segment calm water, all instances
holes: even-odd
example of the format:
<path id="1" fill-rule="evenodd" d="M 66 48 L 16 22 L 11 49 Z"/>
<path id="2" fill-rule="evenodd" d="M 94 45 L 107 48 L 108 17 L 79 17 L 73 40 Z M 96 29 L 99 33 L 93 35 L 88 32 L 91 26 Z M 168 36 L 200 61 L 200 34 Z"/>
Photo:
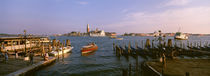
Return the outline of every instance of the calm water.
<path id="1" fill-rule="evenodd" d="M 140 44 L 142 44 L 141 40 L 145 40 L 143 41 L 145 42 L 147 38 L 152 39 L 154 39 L 154 37 L 124 37 L 123 36 L 124 40 L 119 40 L 111 39 L 107 37 L 56 37 L 57 40 L 58 39 L 62 41 L 70 38 L 72 46 L 74 46 L 74 49 L 73 49 L 71 54 L 67 54 L 67 56 L 62 62 L 62 59 L 55 61 L 57 62 L 53 64 L 34 73 L 36 74 L 33 75 L 38 76 L 56 76 L 60 75 L 65 76 L 73 75 L 84 76 L 121 76 L 122 72 L 121 69 L 124 68 L 128 68 L 129 63 L 133 64 L 137 63 L 134 61 L 136 60 L 131 57 L 130 56 L 129 61 L 122 57 L 119 60 L 115 55 L 113 49 L 113 42 L 114 42 L 119 45 L 124 45 L 129 43 L 129 41 L 131 42 L 132 46 L 135 46 L 135 42 L 137 42 L 139 47 L 143 46 Z M 99 47 L 98 51 L 95 52 L 95 54 L 87 56 L 81 56 L 80 48 L 88 43 L 89 42 L 95 42 L 98 46 Z M 202 39 L 202 43 L 205 44 L 205 43 L 210 41 L 210 37 L 190 37 L 189 40 L 191 42 L 200 42 Z M 138 59 L 139 63 L 145 60 L 139 57 Z M 173 39 L 173 37 L 167 37 L 166 39 L 171 38 L 169 39 Z M 186 39 L 185 41 L 182 41 L 184 43 L 187 43 Z M 55 37 L 51 37 L 51 39 L 54 39 Z M 177 42 L 181 42 L 181 41 L 177 41 Z"/>

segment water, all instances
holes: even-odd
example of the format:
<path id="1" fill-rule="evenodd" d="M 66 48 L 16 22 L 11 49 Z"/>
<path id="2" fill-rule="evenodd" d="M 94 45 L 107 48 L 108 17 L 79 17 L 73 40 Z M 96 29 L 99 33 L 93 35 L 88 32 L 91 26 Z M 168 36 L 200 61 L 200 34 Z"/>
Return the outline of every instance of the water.
<path id="1" fill-rule="evenodd" d="M 126 60 L 126 58 L 122 57 L 120 59 L 115 56 L 113 49 L 113 42 L 119 45 L 125 46 L 124 45 L 129 43 L 129 41 L 131 42 L 132 46 L 135 46 L 135 42 L 139 43 L 138 44 L 138 46 L 142 47 L 142 43 L 141 40 L 145 40 L 143 41 L 145 42 L 147 38 L 152 39 L 154 39 L 154 37 L 122 37 L 124 38 L 123 40 L 119 40 L 111 39 L 107 37 L 68 37 L 62 36 L 64 37 L 57 37 L 55 38 L 62 41 L 70 38 L 72 46 L 74 46 L 74 49 L 73 49 L 71 54 L 66 54 L 68 55 L 62 62 L 62 59 L 55 61 L 57 62 L 53 64 L 34 73 L 36 74 L 33 75 L 38 76 L 67 76 L 71 75 L 82 76 L 121 76 L 122 72 L 122 68 L 128 68 L 128 66 L 131 62 L 131 64 L 135 64 L 136 62 L 134 58 L 130 57 L 129 56 L 129 60 Z M 86 56 L 81 56 L 81 52 L 80 51 L 81 47 L 87 44 L 89 42 L 94 42 L 98 45 L 99 49 L 92 55 Z M 210 37 L 190 37 L 188 41 L 191 42 L 200 42 L 202 39 L 202 43 L 204 43 L 210 41 Z M 138 59 L 139 63 L 145 60 L 143 58 L 139 57 Z M 184 41 L 177 41 L 180 42 L 187 43 L 187 40 L 182 40 Z M 173 37 L 168 37 L 165 39 L 173 39 Z M 54 39 L 55 37 L 51 37 L 51 39 Z"/>

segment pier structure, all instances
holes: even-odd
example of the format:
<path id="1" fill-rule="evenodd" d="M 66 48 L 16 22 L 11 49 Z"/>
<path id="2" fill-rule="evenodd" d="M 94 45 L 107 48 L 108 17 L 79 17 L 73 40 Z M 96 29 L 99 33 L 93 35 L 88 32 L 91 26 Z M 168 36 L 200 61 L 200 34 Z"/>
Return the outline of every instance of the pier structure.
<path id="1" fill-rule="evenodd" d="M 145 44 L 143 40 L 139 41 L 142 45 L 143 46 L 138 46 L 138 42 L 136 41 L 135 42 L 135 47 L 133 46 L 131 46 L 131 42 L 129 40 L 129 43 L 127 45 L 123 44 L 121 46 L 117 43 L 113 43 L 113 49 L 116 56 L 116 57 L 120 58 L 123 57 L 129 60 L 129 57 L 131 57 L 138 60 L 138 57 L 140 57 L 144 59 L 146 61 L 141 63 L 141 69 L 146 70 L 148 70 L 146 75 L 159 76 L 165 75 L 165 74 L 169 72 L 168 68 L 172 69 L 169 71 L 172 71 L 173 70 L 171 66 L 170 67 L 167 66 L 176 64 L 176 60 L 180 60 L 182 62 L 187 61 L 191 61 L 199 62 L 199 60 L 194 60 L 196 58 L 203 59 L 206 61 L 205 59 L 209 57 L 210 57 L 210 44 L 209 46 L 208 42 L 202 43 L 202 41 L 195 41 L 193 42 L 187 41 L 187 43 L 182 42 L 184 41 L 180 41 L 169 39 L 161 42 L 165 42 L 163 43 L 159 43 L 155 45 L 154 42 L 155 42 L 154 40 L 146 39 L 146 40 Z M 129 69 L 123 69 L 122 72 L 123 75 L 128 76 L 129 76 Z M 154 66 L 152 66 L 146 62 L 156 63 L 152 65 Z M 133 75 L 136 75 L 139 71 L 140 70 L 136 70 L 135 74 L 131 74 Z M 201 66 L 208 65 L 206 62 L 201 64 L 203 65 Z M 160 66 L 160 63 L 162 67 L 158 67 L 158 72 L 155 67 Z M 186 75 L 190 74 L 191 75 L 188 71 L 186 71 Z M 184 58 L 189 58 L 187 57 L 192 58 L 187 60 Z M 138 68 L 139 66 L 137 65 L 134 67 Z M 179 72 L 184 74 L 185 76 L 185 72 Z M 197 65 L 197 63 L 196 64 L 192 63 L 193 65 Z M 146 72 L 144 71 L 145 72 L 141 74 L 143 74 Z M 138 63 L 138 62 L 139 61 L 135 62 Z M 170 64 L 173 63 L 175 63 L 174 64 Z M 174 68 L 176 68 L 175 65 Z M 204 70 L 203 68 L 202 70 Z M 173 75 L 172 73 L 171 75 Z M 157 64 L 159 65 L 156 65 Z"/>
<path id="2" fill-rule="evenodd" d="M 44 37 L 30 37 L 30 36 L 26 38 L 22 37 L 0 37 L 1 52 L 6 52 L 6 51 L 11 54 L 15 52 L 16 50 L 19 54 L 20 52 L 24 52 L 26 53 L 30 51 L 28 50 L 32 51 L 30 50 L 35 50 L 39 49 L 40 45 L 43 43 L 49 43 L 50 41 L 48 38 Z"/>
<path id="3" fill-rule="evenodd" d="M 1 59 L 0 62 L 6 62 L 4 63 L 0 63 L 1 65 L 1 67 L 8 67 L 8 66 L 13 67 L 15 68 L 4 68 L 4 71 L 0 72 L 0 74 L 4 75 L 13 76 L 26 75 L 30 75 L 31 72 L 38 70 L 44 66 L 49 65 L 59 58 L 59 55 L 56 57 L 50 55 L 49 58 L 47 54 L 53 51 L 62 51 L 61 58 L 64 59 L 64 52 L 65 46 L 70 46 L 71 44 L 69 39 L 61 41 L 54 39 L 52 41 L 50 40 L 46 37 L 37 37 L 27 36 L 26 38 L 24 37 L 0 37 L 0 48 L 1 53 L 8 53 L 8 57 L 9 57 L 7 61 L 5 61 L 4 57 L 1 56 L 0 59 Z M 32 59 L 31 61 L 31 57 L 33 53 L 33 61 Z M 16 55 L 19 55 L 18 59 L 17 57 L 16 59 Z M 15 54 L 15 59 L 14 57 Z M 22 66 L 17 66 L 20 65 Z M 32 63 L 30 62 L 32 61 Z"/>

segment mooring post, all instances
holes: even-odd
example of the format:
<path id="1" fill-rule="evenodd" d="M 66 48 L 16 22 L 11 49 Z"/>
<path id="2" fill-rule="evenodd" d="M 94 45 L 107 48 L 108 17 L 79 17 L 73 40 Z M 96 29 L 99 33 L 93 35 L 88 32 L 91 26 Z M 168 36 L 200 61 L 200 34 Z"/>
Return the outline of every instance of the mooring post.
<path id="1" fill-rule="evenodd" d="M 147 38 L 145 47 L 150 48 L 151 44 L 150 46 L 150 39 L 148 39 Z"/>
<path id="2" fill-rule="evenodd" d="M 123 75 L 121 76 L 128 76 L 128 70 L 126 69 L 122 69 L 123 73 L 122 71 Z"/>
<path id="3" fill-rule="evenodd" d="M 66 46 L 71 46 L 70 40 L 68 38 L 66 44 L 68 45 Z"/>
<path id="4" fill-rule="evenodd" d="M 142 41 L 142 49 L 144 49 L 144 43 L 142 39 L 141 43 Z"/>
<path id="5" fill-rule="evenodd" d="M 200 47 L 202 47 L 202 41 L 200 39 Z"/>
<path id="6" fill-rule="evenodd" d="M 168 47 L 170 47 L 171 49 L 172 45 L 172 39 L 168 39 Z"/>
<path id="7" fill-rule="evenodd" d="M 191 41 L 190 45 L 191 49 L 193 47 L 193 43 Z"/>
<path id="8" fill-rule="evenodd" d="M 166 67 L 166 58 L 164 52 L 162 55 L 162 75 L 164 75 L 164 70 Z"/>
<path id="9" fill-rule="evenodd" d="M 121 48 L 119 48 L 119 53 L 121 57 L 122 54 L 123 53 Z"/>
<path id="10" fill-rule="evenodd" d="M 117 56 L 119 56 L 119 49 L 117 45 L 115 45 L 114 49 L 115 48 L 116 57 Z"/>
<path id="11" fill-rule="evenodd" d="M 115 47 L 115 43 L 113 41 L 113 51 L 116 51 Z"/>
<path id="12" fill-rule="evenodd" d="M 29 49 L 30 47 L 30 52 L 32 52 L 31 48 L 32 50 L 32 39 L 29 40 L 30 45 Z"/>
<path id="13" fill-rule="evenodd" d="M 166 47 L 166 41 L 164 41 L 163 47 Z"/>
<path id="14" fill-rule="evenodd" d="M 45 48 L 43 43 L 42 46 L 42 56 L 45 57 Z"/>
<path id="15" fill-rule="evenodd" d="M 129 76 L 131 76 L 131 62 L 129 65 Z"/>
<path id="16" fill-rule="evenodd" d="M 135 49 L 138 49 L 138 44 L 136 40 L 135 43 Z"/>
<path id="17" fill-rule="evenodd" d="M 196 42 L 197 46 L 198 49 L 199 46 L 199 42 Z"/>
<path id="18" fill-rule="evenodd" d="M 186 72 L 185 76 L 190 76 L 189 72 Z"/>
<path id="19" fill-rule="evenodd" d="M 180 41 L 180 48 L 182 48 L 182 41 Z"/>
<path id="20" fill-rule="evenodd" d="M 66 43 L 62 43 L 62 59 L 64 59 L 64 44 Z"/>
<path id="21" fill-rule="evenodd" d="M 195 40 L 194 44 L 195 43 L 194 47 L 197 47 L 197 42 Z"/>
<path id="22" fill-rule="evenodd" d="M 129 40 L 128 48 L 128 52 L 130 55 L 131 51 L 131 44 Z"/>
<path id="23" fill-rule="evenodd" d="M 13 40 L 11 40 L 11 50 L 14 51 L 13 44 Z"/>
<path id="24" fill-rule="evenodd" d="M 48 44 L 48 49 L 50 53 L 52 50 L 51 46 L 52 45 Z"/>
<path id="25" fill-rule="evenodd" d="M 60 41 L 58 40 L 57 44 L 57 48 L 58 56 L 57 54 L 58 58 L 59 60 L 59 54 L 60 48 L 59 50 L 60 46 Z"/>
<path id="26" fill-rule="evenodd" d="M 183 43 L 183 49 L 185 49 L 185 43 Z"/>
<path id="27" fill-rule="evenodd" d="M 53 39 L 52 43 L 52 47 L 54 51 L 55 49 L 55 47 L 57 52 L 57 44 L 56 39 Z"/>
<path id="28" fill-rule="evenodd" d="M 136 76 L 138 76 L 138 56 L 136 59 Z"/>

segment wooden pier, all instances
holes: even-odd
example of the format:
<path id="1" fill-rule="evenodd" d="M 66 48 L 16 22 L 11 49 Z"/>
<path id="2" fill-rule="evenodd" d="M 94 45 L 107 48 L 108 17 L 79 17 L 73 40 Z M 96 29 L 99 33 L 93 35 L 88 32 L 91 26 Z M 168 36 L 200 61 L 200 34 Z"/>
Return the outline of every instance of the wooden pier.
<path id="1" fill-rule="evenodd" d="M 205 59 L 210 57 L 210 48 L 209 44 L 204 44 L 202 47 L 202 42 L 198 43 L 196 42 L 195 41 L 193 46 L 192 44 L 194 43 L 188 41 L 187 44 L 185 44 L 181 42 L 179 44 L 181 45 L 178 45 L 178 42 L 175 41 L 173 45 L 172 39 L 168 39 L 168 41 L 163 41 L 158 44 L 154 45 L 154 40 L 152 40 L 146 39 L 145 43 L 145 45 L 143 41 L 139 41 L 139 43 L 142 43 L 142 46 L 138 46 L 137 42 L 135 42 L 135 47 L 131 46 L 131 42 L 129 41 L 130 42 L 126 45 L 121 46 L 116 43 L 113 43 L 113 49 L 116 56 L 116 57 L 120 58 L 123 57 L 127 59 L 129 59 L 129 57 L 131 57 L 137 60 L 136 63 L 138 63 L 138 55 L 146 61 L 142 63 L 141 64 L 141 68 L 143 70 L 141 74 L 155 76 L 163 76 L 162 71 L 157 71 L 155 67 L 148 64 L 146 63 L 149 62 L 156 62 L 154 65 L 157 63 L 159 64 L 161 63 L 162 68 L 167 68 L 168 64 L 168 60 L 170 60 L 170 62 L 174 62 L 174 64 L 176 64 L 176 60 L 181 60 L 186 58 L 184 57 L 192 58 L 192 62 L 194 57 L 195 58 Z M 136 69 L 135 72 L 136 70 L 135 74 L 129 75 L 129 69 L 123 69 L 122 72 L 123 72 L 122 75 L 127 76 L 131 76 L 135 75 L 138 76 L 138 74 L 139 70 Z M 135 68 L 138 68 L 140 67 L 139 65 L 136 65 Z M 173 66 L 174 68 L 179 67 L 177 66 Z M 205 64 L 207 63 L 203 63 L 201 64 Z M 209 71 L 210 69 L 210 68 L 208 69 Z M 185 74 L 188 75 L 188 74 L 189 73 Z M 167 76 L 169 74 L 165 75 Z M 183 64 L 178 64 L 181 65 Z M 173 70 L 172 68 L 171 71 Z M 128 68 L 130 68 L 129 66 Z M 204 70 L 203 68 L 202 70 Z M 190 59 L 189 60 L 190 62 Z"/>

